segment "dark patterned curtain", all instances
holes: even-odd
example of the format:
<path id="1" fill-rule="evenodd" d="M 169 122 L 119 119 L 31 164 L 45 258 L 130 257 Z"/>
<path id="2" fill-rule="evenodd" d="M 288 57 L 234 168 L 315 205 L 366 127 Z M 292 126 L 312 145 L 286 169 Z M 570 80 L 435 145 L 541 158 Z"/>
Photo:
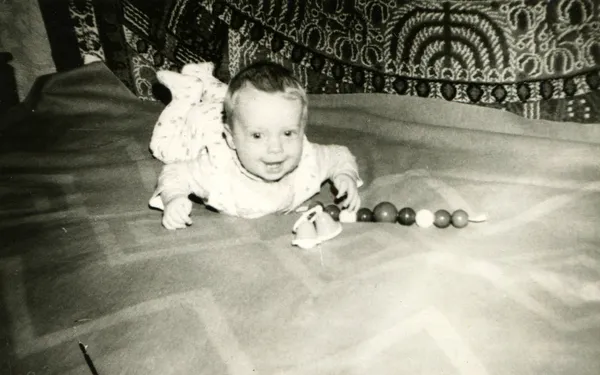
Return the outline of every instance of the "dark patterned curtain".
<path id="1" fill-rule="evenodd" d="M 225 81 L 244 65 L 259 59 L 271 59 L 290 67 L 304 83 L 310 93 L 384 93 L 425 97 L 501 108 L 527 117 L 565 121 L 600 122 L 600 3 L 592 0 L 446 1 L 430 0 L 398 1 L 378 0 L 228 0 L 75 0 L 64 2 L 71 21 L 71 33 L 78 40 L 78 56 L 95 56 L 102 60 L 140 97 L 152 100 L 156 69 L 178 69 L 187 62 L 214 61 L 218 68 L 216 75 Z"/>

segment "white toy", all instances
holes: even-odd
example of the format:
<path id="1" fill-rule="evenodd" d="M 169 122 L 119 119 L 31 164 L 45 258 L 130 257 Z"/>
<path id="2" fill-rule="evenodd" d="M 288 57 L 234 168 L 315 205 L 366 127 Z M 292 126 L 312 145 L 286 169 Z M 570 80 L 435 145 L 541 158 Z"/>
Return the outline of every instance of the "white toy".
<path id="1" fill-rule="evenodd" d="M 328 213 L 324 212 L 322 205 L 317 205 L 303 213 L 301 217 L 297 220 L 292 229 L 294 236 L 291 244 L 304 249 L 309 249 L 321 243 L 329 240 L 339 235 L 342 231 L 342 225 L 331 217 Z"/>

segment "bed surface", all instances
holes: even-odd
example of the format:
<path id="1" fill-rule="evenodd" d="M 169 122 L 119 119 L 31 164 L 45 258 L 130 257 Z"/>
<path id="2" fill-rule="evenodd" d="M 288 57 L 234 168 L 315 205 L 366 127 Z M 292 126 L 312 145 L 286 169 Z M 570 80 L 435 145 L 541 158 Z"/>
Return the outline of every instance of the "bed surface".
<path id="1" fill-rule="evenodd" d="M 384 200 L 418 209 L 464 209 L 470 213 L 486 213 L 489 221 L 462 229 L 427 229 L 389 224 L 345 224 L 341 236 L 310 251 L 290 246 L 291 228 L 298 215 L 246 220 L 219 215 L 195 205 L 193 227 L 173 233 L 160 227 L 160 213 L 147 207 L 161 164 L 147 152 L 152 126 L 164 105 L 137 100 L 102 63 L 96 63 L 45 78 L 22 108 L 0 121 L 0 374 L 93 374 L 77 343 L 83 342 L 98 374 L 455 374 L 465 375 L 550 374 L 598 375 L 600 368 L 600 138 L 599 125 L 530 121 L 505 112 L 440 101 L 372 94 L 312 96 L 308 136 L 313 142 L 346 144 L 357 157 L 365 185 L 361 190 L 364 206 L 371 207 Z M 328 204 L 332 199 L 325 186 L 318 199 Z"/>

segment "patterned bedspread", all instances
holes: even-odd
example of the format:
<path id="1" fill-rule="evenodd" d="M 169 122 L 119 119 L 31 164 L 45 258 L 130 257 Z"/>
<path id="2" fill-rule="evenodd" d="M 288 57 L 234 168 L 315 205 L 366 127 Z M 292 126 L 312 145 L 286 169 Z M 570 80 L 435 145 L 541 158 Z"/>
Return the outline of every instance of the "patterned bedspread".
<path id="1" fill-rule="evenodd" d="M 146 207 L 161 165 L 148 152 L 149 137 L 162 104 L 138 101 L 101 62 L 49 77 L 25 106 L 0 122 L 0 374 L 427 374 L 477 375 L 550 374 L 598 375 L 600 368 L 600 133 L 595 126 L 527 120 L 510 113 L 438 100 L 373 94 L 312 96 L 309 138 L 314 141 L 344 143 L 357 155 L 365 185 L 361 190 L 365 207 L 387 200 L 400 207 L 457 210 L 488 214 L 488 222 L 446 229 L 367 223 L 345 224 L 342 235 L 309 251 L 290 246 L 294 215 L 245 220 L 223 216 L 195 205 L 193 227 L 172 233 L 160 227 L 160 213 Z M 326 185 L 316 198 L 328 204 L 333 199 Z"/>

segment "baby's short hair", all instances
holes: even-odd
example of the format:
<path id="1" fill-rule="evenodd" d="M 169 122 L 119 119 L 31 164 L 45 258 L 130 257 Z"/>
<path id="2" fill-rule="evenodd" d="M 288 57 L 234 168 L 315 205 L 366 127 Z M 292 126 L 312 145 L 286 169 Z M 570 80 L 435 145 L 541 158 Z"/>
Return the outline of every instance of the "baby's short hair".
<path id="1" fill-rule="evenodd" d="M 307 111 L 308 101 L 306 92 L 299 81 L 288 68 L 276 63 L 267 61 L 260 61 L 249 65 L 238 72 L 229 83 L 227 92 L 224 99 L 224 121 L 231 126 L 235 107 L 237 103 L 239 93 L 245 86 L 249 85 L 260 91 L 271 93 L 282 93 L 292 99 L 300 100 L 303 108 L 302 113 L 302 126 L 306 125 L 307 117 Z"/>

